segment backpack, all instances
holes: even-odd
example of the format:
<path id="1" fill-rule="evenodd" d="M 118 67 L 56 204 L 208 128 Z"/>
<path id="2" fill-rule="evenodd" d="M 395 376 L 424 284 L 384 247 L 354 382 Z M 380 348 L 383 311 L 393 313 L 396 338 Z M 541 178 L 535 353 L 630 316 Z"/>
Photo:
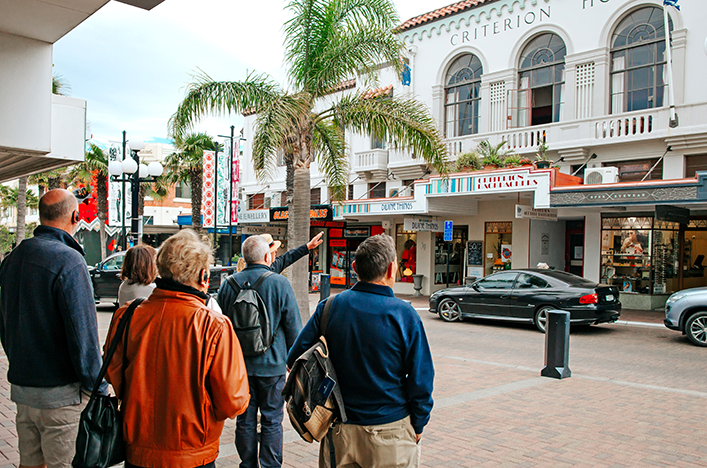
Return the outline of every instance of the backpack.
<path id="1" fill-rule="evenodd" d="M 248 281 L 241 286 L 231 275 L 227 279 L 237 294 L 236 298 L 226 311 L 226 316 L 230 319 L 241 346 L 244 357 L 251 357 L 264 354 L 273 343 L 273 333 L 271 329 L 270 318 L 265 304 L 257 290 L 266 278 L 274 274 L 271 270 L 262 274 L 251 288 Z"/>
<path id="2" fill-rule="evenodd" d="M 293 427 L 299 434 L 302 439 L 308 442 L 319 441 L 326 435 L 330 427 L 337 421 L 346 422 L 346 415 L 342 396 L 338 386 L 336 374 L 329 358 L 328 347 L 325 336 L 331 306 L 334 296 L 330 296 L 324 307 L 320 324 L 320 337 L 318 341 L 298 358 L 293 365 L 282 392 L 285 400 L 287 412 Z"/>

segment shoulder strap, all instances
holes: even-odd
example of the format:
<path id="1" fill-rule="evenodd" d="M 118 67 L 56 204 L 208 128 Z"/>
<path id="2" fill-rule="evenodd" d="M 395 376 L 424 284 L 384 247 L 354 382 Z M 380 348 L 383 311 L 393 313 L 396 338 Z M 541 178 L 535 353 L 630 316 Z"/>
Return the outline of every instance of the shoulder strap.
<path id="1" fill-rule="evenodd" d="M 93 390 L 92 389 L 91 399 L 94 399 L 98 392 L 98 391 L 107 371 L 107 368 L 112 358 L 126 328 L 130 322 L 133 314 L 138 305 L 143 302 L 146 298 L 138 298 L 133 300 L 121 318 L 115 334 L 112 340 L 108 350 L 104 358 L 103 364 L 96 379 Z"/>
<path id="2" fill-rule="evenodd" d="M 230 283 L 236 294 L 236 296 L 241 288 L 241 287 L 232 275 L 226 278 L 226 282 Z"/>
<path id="3" fill-rule="evenodd" d="M 266 279 L 270 276 L 274 274 L 274 272 L 270 271 L 266 271 L 268 272 L 263 273 L 256 282 L 253 286 L 252 289 L 257 290 L 264 281 Z"/>
<path id="4" fill-rule="evenodd" d="M 330 312 L 331 307 L 335 296 L 330 296 L 325 303 L 320 321 L 320 335 L 325 337 L 328 324 Z"/>

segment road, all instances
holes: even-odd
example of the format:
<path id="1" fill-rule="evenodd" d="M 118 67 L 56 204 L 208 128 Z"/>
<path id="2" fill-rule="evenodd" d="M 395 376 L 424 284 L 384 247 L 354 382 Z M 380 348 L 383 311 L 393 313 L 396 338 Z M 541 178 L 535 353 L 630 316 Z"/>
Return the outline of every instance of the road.
<path id="1" fill-rule="evenodd" d="M 707 466 L 707 421 L 703 413 L 707 400 L 707 349 L 695 347 L 682 335 L 660 326 L 613 324 L 573 328 L 570 340 L 571 379 L 557 380 L 540 377 L 543 362 L 544 337 L 531 326 L 472 320 L 448 324 L 425 310 L 423 300 L 412 303 L 417 307 L 425 327 L 435 363 L 435 407 L 422 439 L 422 465 L 452 467 L 490 466 L 554 467 L 559 466 L 625 467 L 646 466 Z M 302 442 L 286 420 L 284 467 L 316 467 L 318 445 Z M 8 466 L 17 466 L 13 405 L 8 398 L 8 387 L 3 370 L 0 385 L 3 390 L 0 451 L 8 457 Z M 216 464 L 220 467 L 236 467 L 239 462 L 233 444 L 235 422 L 227 421 L 221 440 L 221 454 Z M 99 328 L 103 340 L 112 314 L 112 307 L 99 306 Z M 4 355 L 0 363 L 6 369 Z"/>

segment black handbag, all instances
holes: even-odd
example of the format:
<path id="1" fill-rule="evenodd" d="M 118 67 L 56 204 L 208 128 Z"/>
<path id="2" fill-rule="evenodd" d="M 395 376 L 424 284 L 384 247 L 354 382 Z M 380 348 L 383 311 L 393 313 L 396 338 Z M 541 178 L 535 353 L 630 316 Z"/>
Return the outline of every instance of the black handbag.
<path id="1" fill-rule="evenodd" d="M 76 453 L 72 463 L 73 468 L 104 468 L 118 464 L 125 461 L 125 446 L 122 434 L 122 416 L 119 410 L 119 399 L 115 396 L 101 395 L 98 391 L 107 371 L 108 366 L 114 354 L 121 337 L 124 337 L 123 364 L 123 373 L 125 369 L 125 355 L 129 326 L 134 310 L 146 298 L 136 298 L 130 305 L 122 317 L 104 360 L 87 405 L 81 413 L 76 444 Z"/>

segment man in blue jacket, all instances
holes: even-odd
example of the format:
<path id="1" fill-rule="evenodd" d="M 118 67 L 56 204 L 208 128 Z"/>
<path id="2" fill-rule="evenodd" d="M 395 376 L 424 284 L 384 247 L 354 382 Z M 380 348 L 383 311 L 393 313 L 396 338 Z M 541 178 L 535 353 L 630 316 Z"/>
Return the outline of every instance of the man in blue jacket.
<path id="1" fill-rule="evenodd" d="M 378 235 L 366 239 L 356 250 L 353 266 L 359 279 L 352 289 L 339 294 L 333 299 L 326 334 L 330 358 L 336 371 L 348 421 L 333 427 L 320 446 L 319 467 L 330 467 L 330 444 L 333 440 L 336 466 L 387 467 L 419 467 L 419 443 L 424 426 L 428 423 L 433 403 L 432 397 L 434 370 L 428 342 L 420 317 L 411 305 L 395 297 L 392 290 L 397 269 L 395 246 L 392 237 L 385 235 Z M 299 356 L 319 339 L 319 324 L 324 304 L 322 300 L 290 350 L 287 363 L 290 368 Z"/>
<path id="2" fill-rule="evenodd" d="M 98 339 L 96 313 L 92 287 L 82 249 L 73 237 L 79 225 L 78 202 L 71 192 L 58 189 L 47 192 L 39 201 L 40 226 L 34 230 L 34 237 L 22 241 L 0 265 L 0 338 L 9 362 L 8 379 L 11 385 L 11 400 L 17 404 L 16 423 L 21 466 L 69 467 L 74 454 L 79 417 L 89 398 L 81 390 L 90 394 L 102 363 Z"/>
<path id="3" fill-rule="evenodd" d="M 291 347 L 302 327 L 299 310 L 292 287 L 286 278 L 278 274 L 270 274 L 257 289 L 267 309 L 274 338 L 271 346 L 264 354 L 256 356 L 244 356 L 247 370 L 250 390 L 250 403 L 245 413 L 237 417 L 236 438 L 236 447 L 240 457 L 242 468 L 267 468 L 282 466 L 283 436 L 282 426 L 284 403 L 284 399 L 281 393 L 285 382 L 287 350 Z M 275 256 L 268 243 L 262 236 L 256 235 L 246 239 L 242 246 L 242 253 L 247 265 L 245 269 L 233 276 L 239 286 L 248 282 L 253 286 L 264 273 L 272 273 L 270 268 Z M 238 295 L 230 282 L 222 282 L 217 299 L 222 310 L 226 312 Z M 261 415 L 260 447 L 258 447 L 257 418 L 258 409 Z"/>

